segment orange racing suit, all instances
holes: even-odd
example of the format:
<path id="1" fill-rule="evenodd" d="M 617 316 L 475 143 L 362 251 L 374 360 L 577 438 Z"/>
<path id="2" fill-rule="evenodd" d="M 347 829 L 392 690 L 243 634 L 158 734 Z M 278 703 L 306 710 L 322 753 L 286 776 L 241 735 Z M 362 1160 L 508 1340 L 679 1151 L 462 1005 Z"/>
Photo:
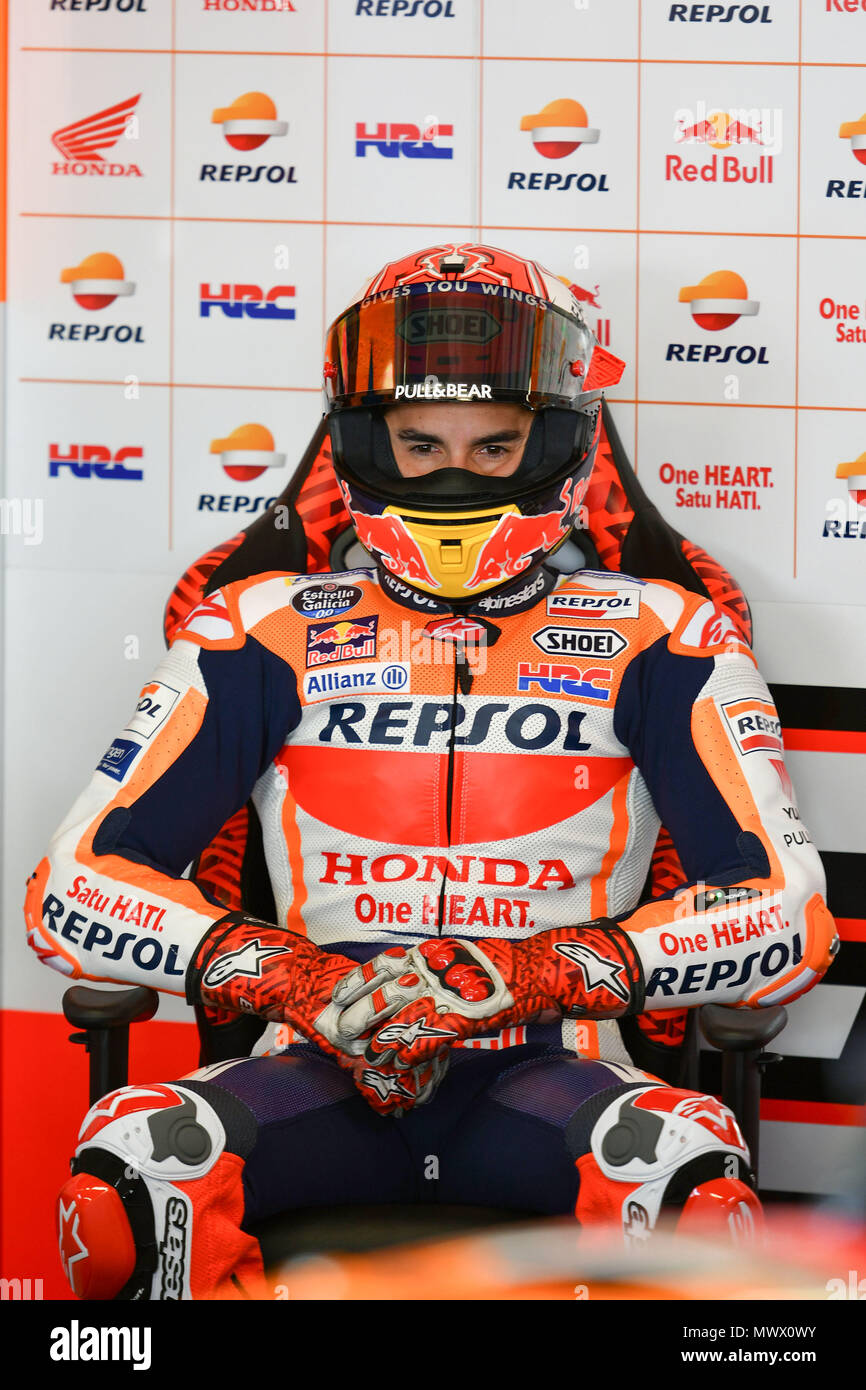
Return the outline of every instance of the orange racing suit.
<path id="1" fill-rule="evenodd" d="M 414 944 L 434 935 L 514 939 L 600 917 L 616 919 L 632 937 L 644 969 L 647 1008 L 661 1010 L 711 1001 L 753 1006 L 790 1000 L 809 988 L 829 966 L 836 932 L 823 900 L 824 873 L 798 812 L 784 762 L 778 718 L 752 656 L 727 618 L 711 603 L 672 584 L 586 571 L 557 580 L 545 570 L 464 617 L 434 616 L 422 605 L 398 603 L 371 570 L 336 575 L 266 574 L 226 586 L 196 607 L 140 696 L 137 709 L 63 823 L 29 887 L 28 938 L 42 959 L 69 976 L 149 985 L 180 994 L 198 943 L 226 911 L 181 874 L 236 808 L 251 795 L 260 819 L 279 923 L 331 951 Z M 669 828 L 690 881 L 668 897 L 640 903 L 660 819 Z M 621 1055 L 616 1024 L 563 1021 L 563 1045 L 587 1056 Z M 527 1041 L 527 1029 L 516 1028 L 501 1043 Z"/>

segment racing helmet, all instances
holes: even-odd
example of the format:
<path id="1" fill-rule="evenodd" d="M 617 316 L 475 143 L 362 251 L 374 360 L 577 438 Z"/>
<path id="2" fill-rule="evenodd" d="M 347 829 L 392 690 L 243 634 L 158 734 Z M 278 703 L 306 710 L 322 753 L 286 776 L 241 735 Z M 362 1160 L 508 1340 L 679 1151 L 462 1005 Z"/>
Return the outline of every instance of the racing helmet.
<path id="1" fill-rule="evenodd" d="M 359 539 L 383 569 L 410 588 L 454 606 L 508 585 L 537 566 L 566 540 L 577 519 L 588 483 L 600 429 L 602 387 L 619 382 L 625 363 L 600 346 L 585 320 L 578 297 L 566 281 L 532 261 L 487 245 L 444 243 L 387 264 L 328 329 L 325 347 L 324 390 L 336 475 Z M 422 477 L 403 478 L 398 470 L 385 419 L 388 407 L 409 401 L 456 403 L 510 402 L 534 413 L 521 461 L 511 476 L 489 476 L 458 468 L 439 468 Z"/>

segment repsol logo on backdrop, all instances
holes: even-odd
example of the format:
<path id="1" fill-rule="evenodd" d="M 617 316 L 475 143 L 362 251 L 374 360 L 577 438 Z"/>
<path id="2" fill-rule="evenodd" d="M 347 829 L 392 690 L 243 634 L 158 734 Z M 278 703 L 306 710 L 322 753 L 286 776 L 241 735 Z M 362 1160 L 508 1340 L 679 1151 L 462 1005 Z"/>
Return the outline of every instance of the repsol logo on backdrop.
<path id="1" fill-rule="evenodd" d="M 698 4 L 676 3 L 671 5 L 668 17 L 669 21 L 718 23 L 728 23 L 734 20 L 748 24 L 759 22 L 764 24 L 773 22 L 770 5 L 743 4 Z"/>
<path id="2" fill-rule="evenodd" d="M 355 16 L 368 17 L 410 18 L 420 15 L 427 18 L 453 18 L 455 14 L 453 6 L 455 0 L 356 0 Z"/>
<path id="3" fill-rule="evenodd" d="M 50 893 L 44 901 L 42 912 L 43 922 L 47 929 L 89 955 L 96 961 L 119 962 L 131 962 L 145 972 L 162 972 L 166 977 L 183 978 L 186 969 L 177 960 L 179 948 L 177 944 L 167 945 L 152 937 L 142 937 L 138 931 L 123 931 L 100 920 L 67 907 L 60 898 Z"/>
<path id="4" fill-rule="evenodd" d="M 591 745 L 581 739 L 581 727 L 586 711 L 570 710 L 562 713 L 549 705 L 529 703 L 513 708 L 506 702 L 484 702 L 469 710 L 460 702 L 429 700 L 420 704 L 410 701 L 380 701 L 375 706 L 357 701 L 332 703 L 327 711 L 327 720 L 317 736 L 320 742 L 353 745 L 369 744 L 382 746 L 427 748 L 435 737 L 440 747 L 447 747 L 453 720 L 455 729 L 454 744 L 462 746 L 479 746 L 491 737 L 504 738 L 515 750 L 530 751 L 554 747 L 564 751 L 588 751 Z"/>

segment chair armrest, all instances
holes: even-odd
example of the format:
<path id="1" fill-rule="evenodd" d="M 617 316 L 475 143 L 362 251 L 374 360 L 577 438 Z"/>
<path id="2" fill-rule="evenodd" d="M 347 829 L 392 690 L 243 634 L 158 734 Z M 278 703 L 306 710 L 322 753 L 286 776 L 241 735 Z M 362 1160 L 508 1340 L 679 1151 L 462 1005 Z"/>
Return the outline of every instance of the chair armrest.
<path id="1" fill-rule="evenodd" d="M 81 1030 L 96 1029 L 109 1029 L 125 1027 L 132 1023 L 147 1021 L 156 1014 L 160 999 L 156 991 L 147 987 L 134 987 L 122 990 L 103 991 L 81 986 L 72 986 L 64 993 L 62 1001 L 63 1012 L 68 1022 Z"/>
<path id="2" fill-rule="evenodd" d="M 706 1004 L 700 1009 L 699 1020 L 702 1033 L 710 1044 L 726 1052 L 748 1052 L 760 1050 L 775 1038 L 787 1024 L 788 1017 L 784 1006 L 776 1005 L 761 1009 L 739 1009 L 717 1004 Z"/>

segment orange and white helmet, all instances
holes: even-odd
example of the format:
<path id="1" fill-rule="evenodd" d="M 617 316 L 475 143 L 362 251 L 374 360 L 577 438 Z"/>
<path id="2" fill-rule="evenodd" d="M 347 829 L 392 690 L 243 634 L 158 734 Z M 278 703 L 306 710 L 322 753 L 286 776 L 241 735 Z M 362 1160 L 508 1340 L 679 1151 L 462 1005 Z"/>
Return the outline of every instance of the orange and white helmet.
<path id="1" fill-rule="evenodd" d="M 386 265 L 329 328 L 325 345 L 324 388 L 337 475 L 359 538 L 387 572 L 412 588 L 449 603 L 469 601 L 533 569 L 565 540 L 575 523 L 592 467 L 599 429 L 602 388 L 620 381 L 625 363 L 600 346 L 585 321 L 580 302 L 565 281 L 535 262 L 492 247 L 466 243 L 435 246 Z M 516 403 L 536 413 L 519 466 L 510 477 L 487 476 L 454 467 L 411 479 L 400 476 L 383 416 L 388 406 L 412 402 Z"/>

